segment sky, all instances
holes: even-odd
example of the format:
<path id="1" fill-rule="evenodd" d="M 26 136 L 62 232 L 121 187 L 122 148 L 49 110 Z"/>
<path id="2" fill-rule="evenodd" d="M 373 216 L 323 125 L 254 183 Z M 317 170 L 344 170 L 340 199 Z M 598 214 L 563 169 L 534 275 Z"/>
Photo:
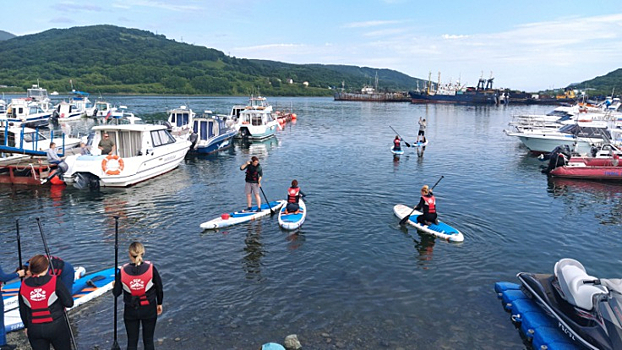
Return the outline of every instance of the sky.
<path id="1" fill-rule="evenodd" d="M 177 41 L 215 49 L 238 58 L 261 59 L 300 64 L 337 64 L 392 69 L 416 78 L 438 80 L 444 83 L 459 81 L 473 87 L 479 79 L 494 76 L 495 87 L 532 91 L 563 87 L 604 75 L 622 67 L 622 3 L 618 0 L 586 1 L 566 0 L 477 1 L 339 0 L 202 0 L 100 0 L 78 1 L 31 0 L 25 1 L 2 0 L 4 14 L 0 29 L 16 35 L 35 34 L 49 29 L 106 24 L 151 31 Z"/>

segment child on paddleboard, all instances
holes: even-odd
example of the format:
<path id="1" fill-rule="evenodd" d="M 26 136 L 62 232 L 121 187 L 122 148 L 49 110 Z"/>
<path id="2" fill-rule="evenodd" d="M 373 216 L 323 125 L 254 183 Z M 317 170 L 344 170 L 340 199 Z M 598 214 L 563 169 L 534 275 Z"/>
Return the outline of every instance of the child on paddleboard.
<path id="1" fill-rule="evenodd" d="M 421 196 L 419 202 L 415 208 L 415 210 L 424 212 L 417 217 L 417 222 L 422 225 L 430 225 L 433 223 L 438 224 L 437 216 L 436 203 L 435 198 L 433 194 L 428 185 L 424 185 L 421 190 Z"/>
<path id="2" fill-rule="evenodd" d="M 295 178 L 291 183 L 291 187 L 288 189 L 287 196 L 287 200 L 286 213 L 288 214 L 293 213 L 297 213 L 299 209 L 299 202 L 300 198 L 305 197 L 305 195 L 298 186 L 298 182 Z"/>

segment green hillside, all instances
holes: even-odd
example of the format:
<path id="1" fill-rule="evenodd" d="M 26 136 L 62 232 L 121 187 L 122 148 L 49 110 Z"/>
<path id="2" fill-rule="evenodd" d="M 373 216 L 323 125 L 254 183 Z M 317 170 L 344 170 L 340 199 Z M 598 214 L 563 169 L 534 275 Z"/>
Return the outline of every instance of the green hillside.
<path id="1" fill-rule="evenodd" d="M 622 67 L 605 75 L 596 77 L 596 78 L 589 80 L 576 84 L 571 85 L 571 87 L 576 88 L 583 90 L 589 89 L 589 95 L 611 95 L 613 90 L 616 95 L 620 95 L 622 92 Z"/>
<path id="2" fill-rule="evenodd" d="M 8 32 L 0 30 L 0 41 L 2 41 L 10 39 L 15 37 L 16 36 Z"/>
<path id="3" fill-rule="evenodd" d="M 392 70 L 328 65 L 301 65 L 262 60 L 240 59 L 228 56 L 217 50 L 174 41 L 147 31 L 104 25 L 62 29 L 52 29 L 38 34 L 16 37 L 10 40 L 0 42 L 0 84 L 24 90 L 38 80 L 43 87 L 61 92 L 71 90 L 70 79 L 76 89 L 97 93 L 209 94 L 220 95 L 247 95 L 253 91 L 272 96 L 287 95 L 332 95 L 333 91 L 328 87 L 341 87 L 343 81 L 348 88 L 359 89 L 365 84 L 369 84 L 377 72 L 380 82 L 378 87 L 400 90 L 409 90 L 417 85 L 417 79 Z"/>

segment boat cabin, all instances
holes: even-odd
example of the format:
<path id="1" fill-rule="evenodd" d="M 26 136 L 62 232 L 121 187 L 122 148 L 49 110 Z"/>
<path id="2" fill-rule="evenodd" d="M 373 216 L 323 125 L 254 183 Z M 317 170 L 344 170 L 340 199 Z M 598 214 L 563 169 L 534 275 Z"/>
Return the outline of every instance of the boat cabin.
<path id="1" fill-rule="evenodd" d="M 157 128 L 153 128 L 153 126 L 148 124 L 128 124 L 122 125 L 117 128 L 98 127 L 93 138 L 89 140 L 92 151 L 99 152 L 97 146 L 103 135 L 107 133 L 116 146 L 116 154 L 123 158 L 134 157 L 149 154 L 153 152 L 155 148 L 171 144 L 177 141 L 164 126 Z"/>

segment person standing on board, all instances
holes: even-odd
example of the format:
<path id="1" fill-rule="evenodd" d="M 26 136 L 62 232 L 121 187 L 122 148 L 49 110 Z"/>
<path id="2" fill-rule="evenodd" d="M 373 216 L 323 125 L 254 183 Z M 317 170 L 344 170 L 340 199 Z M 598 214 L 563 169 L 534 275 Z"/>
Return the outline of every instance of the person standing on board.
<path id="1" fill-rule="evenodd" d="M 298 180 L 292 180 L 291 186 L 288 190 L 287 195 L 287 200 L 286 213 L 296 213 L 299 209 L 299 199 L 305 196 L 298 186 Z"/>
<path id="2" fill-rule="evenodd" d="M 116 150 L 116 146 L 112 140 L 110 139 L 109 135 L 106 131 L 103 135 L 103 137 L 98 144 L 98 148 L 101 150 L 101 154 L 104 155 L 111 155 Z"/>
<path id="3" fill-rule="evenodd" d="M 418 122 L 419 124 L 419 130 L 418 135 L 424 136 L 426 131 L 427 125 L 426 119 L 423 119 L 421 116 Z"/>
<path id="4" fill-rule="evenodd" d="M 139 332 L 142 323 L 143 346 L 145 350 L 151 350 L 155 348 L 154 341 L 154 334 L 158 315 L 162 315 L 163 287 L 161 278 L 156 268 L 151 262 L 142 260 L 146 248 L 139 242 L 133 242 L 129 247 L 129 253 L 130 263 L 124 265 L 117 276 L 113 289 L 113 295 L 117 298 L 123 291 L 124 309 L 124 320 L 128 341 L 127 350 L 134 350 L 138 348 Z"/>
<path id="5" fill-rule="evenodd" d="M 20 287 L 19 310 L 32 350 L 50 349 L 50 344 L 56 349 L 71 349 L 71 331 L 65 318 L 65 308 L 73 306 L 74 302 L 72 296 L 58 276 L 49 274 L 49 259 L 44 255 L 36 255 L 29 260 L 29 270 L 30 276 L 24 279 Z"/>
<path id="6" fill-rule="evenodd" d="M 261 199 L 259 194 L 263 173 L 262 168 L 257 157 L 253 156 L 250 161 L 247 162 L 240 166 L 240 170 L 246 170 L 246 175 L 245 182 L 246 180 L 245 191 L 247 199 L 247 211 L 250 211 L 252 207 L 252 200 L 251 195 L 254 194 L 257 206 L 257 212 L 261 212 Z"/>
<path id="7" fill-rule="evenodd" d="M 428 185 L 424 185 L 421 190 L 421 195 L 420 200 L 415 209 L 415 210 L 424 212 L 423 214 L 418 216 L 416 220 L 419 224 L 424 225 L 438 224 L 437 215 L 436 205 L 436 201 L 434 196 L 430 190 Z"/>
<path id="8" fill-rule="evenodd" d="M 394 144 L 393 149 L 395 151 L 401 151 L 401 140 L 399 136 L 397 135 L 396 135 L 394 140 L 393 141 Z"/>
<path id="9" fill-rule="evenodd" d="M 0 350 L 12 350 L 16 348 L 16 346 L 11 344 L 7 344 L 4 320 L 4 301 L 0 305 L 0 314 L 3 315 L 0 319 Z M 17 272 L 5 274 L 0 265 L 0 284 L 3 282 L 8 282 L 19 277 L 24 277 L 25 271 L 20 269 Z M 0 297 L 2 297 L 2 294 L 0 290 Z"/>

